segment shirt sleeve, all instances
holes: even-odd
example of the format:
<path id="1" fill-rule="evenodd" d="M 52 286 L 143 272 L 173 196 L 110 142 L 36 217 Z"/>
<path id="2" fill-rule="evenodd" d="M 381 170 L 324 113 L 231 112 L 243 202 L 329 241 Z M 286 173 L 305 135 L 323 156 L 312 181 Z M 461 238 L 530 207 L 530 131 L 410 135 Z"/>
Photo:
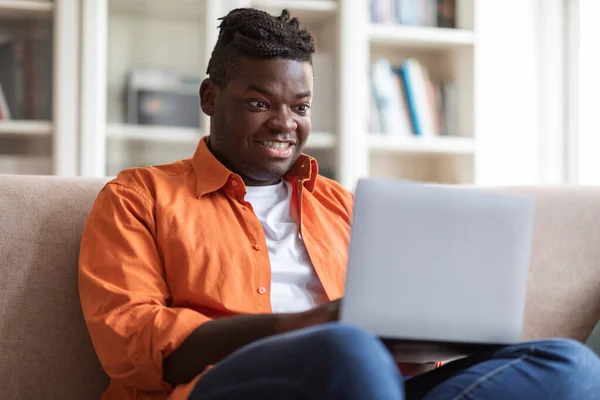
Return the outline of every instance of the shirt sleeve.
<path id="1" fill-rule="evenodd" d="M 112 181 L 100 192 L 88 217 L 81 240 L 79 264 L 79 291 L 84 316 L 95 350 L 104 369 L 111 379 L 125 385 L 148 391 L 161 391 L 171 389 L 170 385 L 163 380 L 163 361 L 200 325 L 210 319 L 192 309 L 167 307 L 170 295 L 157 243 L 153 200 L 139 188 Z"/>

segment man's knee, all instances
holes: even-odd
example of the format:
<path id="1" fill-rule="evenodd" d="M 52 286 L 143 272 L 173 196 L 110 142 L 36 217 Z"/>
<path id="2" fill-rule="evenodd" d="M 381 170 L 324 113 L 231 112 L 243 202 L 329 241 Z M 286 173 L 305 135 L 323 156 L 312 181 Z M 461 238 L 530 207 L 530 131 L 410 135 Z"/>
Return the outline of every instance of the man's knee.
<path id="1" fill-rule="evenodd" d="M 337 323 L 331 323 L 312 328 L 307 332 L 303 339 L 309 342 L 312 349 L 325 358 L 342 359 L 351 362 L 369 363 L 371 361 L 379 364 L 384 367 L 388 364 L 391 366 L 396 366 L 391 355 L 379 339 L 370 333 L 354 326 Z"/>
<path id="2" fill-rule="evenodd" d="M 310 341 L 313 345 L 331 349 L 341 350 L 352 349 L 367 347 L 383 348 L 381 342 L 372 334 L 355 326 L 338 323 L 328 323 L 310 328 L 307 331 L 305 338 Z"/>
<path id="3" fill-rule="evenodd" d="M 577 366 L 583 365 L 591 367 L 598 367 L 599 358 L 589 347 L 575 340 L 562 338 L 542 340 L 534 344 L 532 350 L 533 355 L 540 357 L 566 365 Z"/>
<path id="4" fill-rule="evenodd" d="M 542 367 L 554 371 L 553 378 L 553 383 L 569 391 L 574 391 L 587 390 L 593 387 L 596 391 L 600 390 L 600 358 L 587 346 L 574 340 L 568 339 L 552 339 L 540 341 L 532 346 L 531 356 L 544 361 Z"/>
<path id="5" fill-rule="evenodd" d="M 310 336 L 313 340 L 322 341 L 328 344 L 331 342 L 334 344 L 352 342 L 371 345 L 377 341 L 376 337 L 370 333 L 360 328 L 350 325 L 339 323 L 329 323 L 315 326 L 308 331 Z"/>
<path id="6" fill-rule="evenodd" d="M 377 337 L 368 332 L 353 326 L 337 323 L 331 323 L 308 329 L 302 337 L 310 344 L 302 347 L 311 349 L 314 353 L 314 359 L 310 361 L 314 366 L 313 371 L 325 371 L 314 378 L 316 382 L 327 381 L 327 392 L 331 395 L 327 398 L 354 398 L 367 399 L 372 398 L 403 399 L 403 392 L 401 375 L 391 354 Z"/>

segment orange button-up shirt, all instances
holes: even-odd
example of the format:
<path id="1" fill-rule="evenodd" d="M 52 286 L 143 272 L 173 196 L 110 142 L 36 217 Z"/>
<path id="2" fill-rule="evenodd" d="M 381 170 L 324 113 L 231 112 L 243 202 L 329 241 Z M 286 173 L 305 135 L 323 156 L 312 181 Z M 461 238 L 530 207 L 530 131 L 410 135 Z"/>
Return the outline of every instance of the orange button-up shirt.
<path id="1" fill-rule="evenodd" d="M 80 297 L 86 322 L 100 362 L 112 381 L 103 399 L 186 399 L 197 380 L 174 388 L 163 380 L 163 361 L 200 325 L 212 319 L 239 314 L 271 312 L 270 293 L 271 273 L 268 250 L 261 224 L 244 198 L 246 188 L 241 178 L 227 169 L 211 154 L 203 138 L 192 158 L 163 166 L 125 170 L 105 186 L 98 196 L 86 223 L 81 243 L 79 274 Z M 352 194 L 333 181 L 318 175 L 317 161 L 303 154 L 284 178 L 293 185 L 292 216 L 298 221 L 309 256 L 329 299 L 337 299 L 343 295 L 352 210 Z"/>

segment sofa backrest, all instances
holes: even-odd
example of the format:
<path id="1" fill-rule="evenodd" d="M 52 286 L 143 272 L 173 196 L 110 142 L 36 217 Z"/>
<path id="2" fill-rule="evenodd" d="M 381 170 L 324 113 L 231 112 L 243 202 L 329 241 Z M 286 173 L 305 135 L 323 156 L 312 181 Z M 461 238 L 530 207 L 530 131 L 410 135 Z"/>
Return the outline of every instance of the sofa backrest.
<path id="1" fill-rule="evenodd" d="M 77 286 L 79 243 L 85 219 L 97 194 L 106 180 L 70 179 L 51 177 L 0 176 L 0 398 L 7 400 L 18 399 L 99 399 L 109 382 L 98 362 L 82 316 Z"/>
<path id="2" fill-rule="evenodd" d="M 109 383 L 98 362 L 82 317 L 77 287 L 77 268 L 80 237 L 86 217 L 96 196 L 107 179 L 7 176 L 0 176 L 0 398 L 8 400 L 17 399 L 97 399 Z M 536 215 L 523 339 L 563 336 L 585 341 L 600 318 L 600 188 L 570 187 L 500 188 L 493 190 L 507 190 L 534 196 L 536 200 Z"/>
<path id="3" fill-rule="evenodd" d="M 497 189 L 533 196 L 536 208 L 530 269 L 527 291 L 527 300 L 523 333 L 523 340 L 553 337 L 569 337 L 585 343 L 600 319 L 600 187 L 592 187 L 569 185 L 499 188 Z"/>

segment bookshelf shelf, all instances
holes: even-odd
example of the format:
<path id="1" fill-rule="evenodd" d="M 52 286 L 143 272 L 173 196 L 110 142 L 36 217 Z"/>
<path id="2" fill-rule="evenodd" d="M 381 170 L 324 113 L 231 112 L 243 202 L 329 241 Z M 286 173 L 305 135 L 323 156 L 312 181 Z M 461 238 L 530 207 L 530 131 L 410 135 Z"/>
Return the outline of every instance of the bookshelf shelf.
<path id="1" fill-rule="evenodd" d="M 142 141 L 168 143 L 183 143 L 196 144 L 204 134 L 199 130 L 191 128 L 179 127 L 157 126 L 148 126 L 128 124 L 118 124 L 108 124 L 107 130 L 107 134 L 110 139 L 117 140 Z M 336 144 L 335 134 L 326 132 L 312 132 L 309 137 L 307 148 L 318 149 L 324 149 L 333 148 Z"/>
<path id="2" fill-rule="evenodd" d="M 320 0 L 252 0 L 252 6 L 268 9 L 282 9 L 286 8 L 291 10 L 302 11 L 306 11 L 316 13 L 333 13 L 337 11 L 338 5 L 336 1 Z"/>
<path id="3" fill-rule="evenodd" d="M 486 38 L 475 32 L 475 4 L 479 0 L 443 0 L 439 1 L 419 0 L 396 2 L 400 9 L 394 8 L 388 0 L 369 0 L 371 15 L 365 27 L 367 42 L 367 52 L 371 66 L 369 77 L 372 93 L 366 138 L 368 152 L 367 171 L 369 176 L 384 176 L 436 182 L 470 184 L 475 182 L 479 133 L 474 123 L 476 104 L 474 100 L 476 43 Z M 408 134 L 414 129 L 427 134 L 419 136 Z"/>
<path id="4" fill-rule="evenodd" d="M 54 3 L 47 1 L 30 1 L 8 0 L 0 0 L 0 18 L 17 18 L 33 16 L 46 16 L 50 17 L 54 9 Z"/>
<path id="5" fill-rule="evenodd" d="M 107 134 L 110 139 L 137 141 L 142 141 L 176 143 L 193 143 L 198 141 L 203 135 L 200 130 L 191 128 L 179 127 L 157 126 L 148 126 L 128 124 L 108 124 L 107 130 Z"/>
<path id="6" fill-rule="evenodd" d="M 311 133 L 307 142 L 306 147 L 312 149 L 331 149 L 335 147 L 337 143 L 336 139 L 335 134 L 327 132 L 320 132 L 316 131 Z"/>
<path id="7" fill-rule="evenodd" d="M 160 0 L 109 0 L 109 5 L 110 11 L 119 14 L 141 16 L 155 16 L 161 18 L 190 19 L 199 20 L 204 14 L 204 8 L 200 1 L 180 0 L 172 0 L 168 1 Z"/>
<path id="8" fill-rule="evenodd" d="M 52 134 L 52 123 L 48 121 L 28 121 L 10 120 L 8 121 L 0 121 L 0 135 L 4 136 L 9 135 L 38 136 L 46 136 Z"/>
<path id="9" fill-rule="evenodd" d="M 407 26 L 386 24 L 370 24 L 368 31 L 369 37 L 372 45 L 381 46 L 389 46 L 409 48 L 428 49 L 451 49 L 469 47 L 475 45 L 475 35 L 472 31 L 466 30 L 444 28 L 424 27 Z"/>
<path id="10" fill-rule="evenodd" d="M 440 136 L 436 137 L 393 137 L 377 134 L 369 134 L 369 147 L 371 151 L 417 154 L 437 154 L 460 155 L 472 155 L 475 151 L 475 143 L 474 138 L 453 136 L 451 137 L 444 137 Z"/>
<path id="11" fill-rule="evenodd" d="M 338 5 L 337 1 L 319 0 L 253 0 L 251 3 L 253 7 L 263 9 L 269 12 L 278 14 L 284 9 L 288 9 L 292 15 L 292 16 L 297 17 L 302 21 L 319 21 L 334 16 L 338 9 Z"/>

